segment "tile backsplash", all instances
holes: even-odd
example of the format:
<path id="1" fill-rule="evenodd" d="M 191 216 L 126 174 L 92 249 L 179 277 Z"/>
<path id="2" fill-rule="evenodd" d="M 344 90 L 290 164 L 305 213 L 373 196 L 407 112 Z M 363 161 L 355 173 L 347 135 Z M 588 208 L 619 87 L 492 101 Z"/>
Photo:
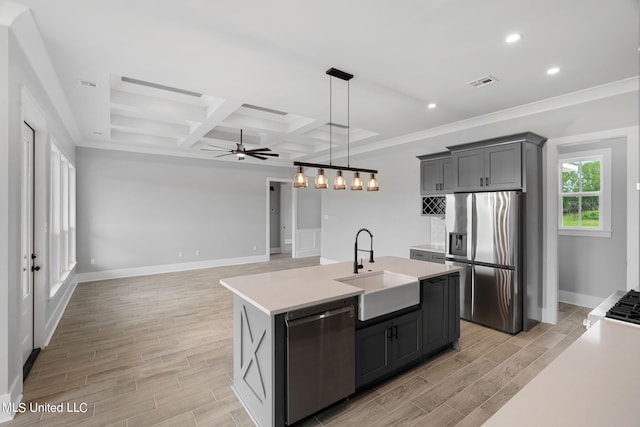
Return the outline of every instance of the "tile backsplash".
<path id="1" fill-rule="evenodd" d="M 430 216 L 430 243 L 433 245 L 443 245 L 444 247 L 446 237 L 445 222 L 443 217 Z"/>

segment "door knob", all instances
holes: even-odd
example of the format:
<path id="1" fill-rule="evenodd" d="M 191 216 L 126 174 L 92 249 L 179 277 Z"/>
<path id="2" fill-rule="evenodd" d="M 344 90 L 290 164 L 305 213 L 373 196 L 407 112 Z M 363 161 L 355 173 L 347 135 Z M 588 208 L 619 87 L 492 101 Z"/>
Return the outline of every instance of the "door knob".
<path id="1" fill-rule="evenodd" d="M 40 269 L 40 266 L 32 266 L 31 269 L 32 272 L 37 271 L 41 270 Z"/>

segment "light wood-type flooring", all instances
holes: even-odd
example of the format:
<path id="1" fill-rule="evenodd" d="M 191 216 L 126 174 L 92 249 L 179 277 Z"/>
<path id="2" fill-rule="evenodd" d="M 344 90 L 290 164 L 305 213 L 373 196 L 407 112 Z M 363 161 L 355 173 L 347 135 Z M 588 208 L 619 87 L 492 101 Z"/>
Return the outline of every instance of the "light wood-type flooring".
<path id="1" fill-rule="evenodd" d="M 17 415 L 7 426 L 174 426 L 252 426 L 252 422 L 232 391 L 232 294 L 217 282 L 224 277 L 316 265 L 319 258 L 293 259 L 275 256 L 270 262 L 110 280 L 79 284 L 48 347 L 42 351 L 24 385 L 24 401 L 28 406 L 34 403 L 63 404 L 84 412 L 27 412 Z M 301 425 L 360 426 L 479 426 L 579 336 L 585 329 L 580 325 L 589 310 L 561 303 L 558 325 L 539 324 L 530 331 L 513 336 L 462 321 L 460 349 L 446 351 L 394 378 L 336 404 L 304 421 Z"/>

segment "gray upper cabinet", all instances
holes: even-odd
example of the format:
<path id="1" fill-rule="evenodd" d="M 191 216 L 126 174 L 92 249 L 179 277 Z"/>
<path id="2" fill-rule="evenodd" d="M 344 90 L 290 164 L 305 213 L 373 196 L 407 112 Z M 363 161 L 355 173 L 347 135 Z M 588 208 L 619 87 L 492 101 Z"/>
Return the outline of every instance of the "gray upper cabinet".
<path id="1" fill-rule="evenodd" d="M 437 196 L 458 192 L 468 192 L 514 190 L 539 192 L 539 181 L 542 168 L 541 157 L 541 148 L 547 139 L 530 131 L 516 134 L 446 147 L 450 151 L 418 156 L 421 162 L 420 185 L 422 196 Z M 423 206 L 425 199 L 430 199 L 434 197 L 423 197 Z"/>
<path id="2" fill-rule="evenodd" d="M 449 153 L 439 153 L 439 154 L 427 156 L 421 156 L 417 157 L 421 160 L 421 169 L 420 173 L 421 181 L 421 195 L 428 195 L 453 193 L 453 164 Z"/>
<path id="3" fill-rule="evenodd" d="M 452 152 L 454 187 L 454 192 L 491 191 L 517 189 L 522 188 L 522 146 L 520 141 L 511 143 L 457 151 Z M 452 147 L 453 151 L 457 147 Z"/>

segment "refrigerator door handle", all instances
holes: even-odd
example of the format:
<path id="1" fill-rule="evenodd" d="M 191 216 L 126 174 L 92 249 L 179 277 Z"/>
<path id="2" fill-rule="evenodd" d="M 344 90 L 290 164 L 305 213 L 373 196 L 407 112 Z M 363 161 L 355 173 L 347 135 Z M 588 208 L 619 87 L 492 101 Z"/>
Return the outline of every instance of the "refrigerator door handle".
<path id="1" fill-rule="evenodd" d="M 475 194 L 471 194 L 470 207 L 470 224 L 471 228 L 470 233 L 470 239 L 468 239 L 469 259 L 474 261 L 476 257 L 477 235 L 477 221 L 476 202 L 476 198 Z"/>
<path id="2" fill-rule="evenodd" d="M 471 304 L 470 308 L 471 308 L 470 312 L 471 320 L 475 322 L 475 286 L 476 282 L 475 275 L 475 266 L 471 264 L 470 268 L 471 274 Z"/>

